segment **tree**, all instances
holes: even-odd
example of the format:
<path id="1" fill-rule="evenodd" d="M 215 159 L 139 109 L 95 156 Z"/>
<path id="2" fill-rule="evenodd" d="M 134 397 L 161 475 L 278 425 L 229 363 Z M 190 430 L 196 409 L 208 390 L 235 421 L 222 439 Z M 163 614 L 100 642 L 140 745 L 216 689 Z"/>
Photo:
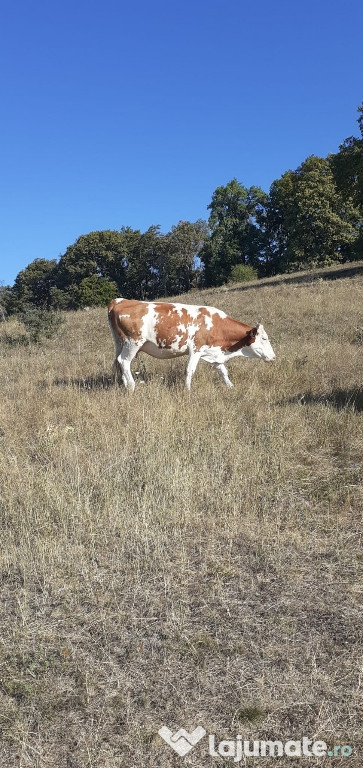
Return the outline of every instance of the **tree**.
<path id="1" fill-rule="evenodd" d="M 297 195 L 296 196 L 297 178 L 293 171 L 287 171 L 281 178 L 272 183 L 266 208 L 265 225 L 265 247 L 264 252 L 265 274 L 270 275 L 287 271 L 293 256 L 290 244 L 290 235 L 294 229 L 298 214 Z"/>
<path id="2" fill-rule="evenodd" d="M 115 230 L 94 231 L 79 237 L 74 244 L 68 247 L 65 253 L 61 258 L 57 267 L 56 278 L 56 288 L 69 293 L 72 302 L 75 302 L 76 290 L 84 279 L 97 276 L 116 283 L 120 294 L 125 284 L 126 257 L 125 244 L 123 233 Z"/>
<path id="3" fill-rule="evenodd" d="M 164 295 L 168 295 L 189 292 L 191 288 L 195 283 L 199 270 L 199 255 L 208 235 L 208 227 L 205 221 L 198 220 L 194 223 L 183 221 L 179 221 L 178 225 L 172 227 L 170 231 L 165 237 L 164 245 L 165 257 L 165 266 L 166 278 L 164 282 L 163 291 Z"/>
<path id="4" fill-rule="evenodd" d="M 163 254 L 163 244 L 159 226 L 151 226 L 144 234 L 137 230 L 128 230 L 124 232 L 127 240 L 127 248 L 125 278 L 125 296 L 128 298 L 135 298 L 141 300 L 152 298 L 158 295 L 163 276 L 162 275 L 164 259 Z"/>
<path id="5" fill-rule="evenodd" d="M 337 188 L 329 160 L 311 155 L 295 172 L 289 171 L 271 186 L 266 215 L 266 222 L 268 237 L 266 248 L 265 259 L 271 273 L 327 265 L 344 260 L 349 256 L 352 246 L 358 235 L 357 212 L 350 198 L 343 197 Z"/>
<path id="6" fill-rule="evenodd" d="M 346 199 L 350 200 L 352 205 L 355 207 L 358 213 L 359 225 L 359 235 L 353 247 L 350 255 L 356 258 L 362 258 L 363 254 L 363 140 L 363 104 L 358 108 L 359 116 L 357 121 L 359 126 L 361 138 L 350 137 L 345 140 L 340 147 L 338 153 L 329 156 L 329 160 L 337 187 L 341 195 Z"/>
<path id="7" fill-rule="evenodd" d="M 204 276 L 206 285 L 221 284 L 227 281 L 230 275 L 232 267 L 236 264 L 249 264 L 254 267 L 259 267 L 261 258 L 262 238 L 262 232 L 259 226 L 259 216 L 267 201 L 267 195 L 258 187 L 252 187 L 248 189 L 240 184 L 237 180 L 233 179 L 225 186 L 218 187 L 213 194 L 211 203 L 208 207 L 210 210 L 209 223 L 211 235 L 201 252 L 201 258 L 204 264 Z"/>
<path id="8" fill-rule="evenodd" d="M 358 121 L 361 138 L 351 137 L 347 138 L 339 147 L 339 152 L 329 157 L 335 180 L 340 192 L 346 196 L 351 198 L 363 215 L 363 104 L 357 109 L 360 114 Z"/>
<path id="9" fill-rule="evenodd" d="M 7 314 L 11 313 L 12 309 L 12 290 L 11 286 L 6 285 L 0 285 L 0 322 L 6 319 Z"/>
<path id="10" fill-rule="evenodd" d="M 107 306 L 112 299 L 116 297 L 117 291 L 116 283 L 110 281 L 103 277 L 96 275 L 92 275 L 82 280 L 78 289 L 76 299 L 77 307 L 82 308 L 88 306 Z"/>
<path id="11" fill-rule="evenodd" d="M 12 290 L 11 307 L 12 311 L 17 311 L 22 309 L 25 304 L 33 305 L 40 308 L 49 309 L 51 302 L 51 288 L 55 285 L 57 260 L 36 259 L 23 270 L 19 272 L 15 280 Z"/>

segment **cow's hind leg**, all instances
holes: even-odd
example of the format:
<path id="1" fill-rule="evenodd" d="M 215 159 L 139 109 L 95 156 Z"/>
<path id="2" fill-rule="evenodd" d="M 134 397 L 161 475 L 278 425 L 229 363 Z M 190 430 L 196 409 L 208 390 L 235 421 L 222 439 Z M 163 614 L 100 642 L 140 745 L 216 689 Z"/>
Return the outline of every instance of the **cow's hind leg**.
<path id="1" fill-rule="evenodd" d="M 186 385 L 189 391 L 191 387 L 191 380 L 200 359 L 200 353 L 190 352 L 189 357 L 187 368 Z"/>
<path id="2" fill-rule="evenodd" d="M 215 364 L 215 366 L 214 366 L 218 372 L 219 372 L 223 379 L 223 380 L 228 387 L 233 387 L 233 385 L 229 378 L 227 369 L 225 365 L 221 363 L 219 364 Z"/>
<path id="3" fill-rule="evenodd" d="M 130 388 L 133 392 L 135 388 L 135 383 L 131 371 L 131 363 L 142 345 L 135 344 L 134 342 L 125 342 L 117 356 L 116 361 L 121 370 L 122 380 L 126 389 Z"/>

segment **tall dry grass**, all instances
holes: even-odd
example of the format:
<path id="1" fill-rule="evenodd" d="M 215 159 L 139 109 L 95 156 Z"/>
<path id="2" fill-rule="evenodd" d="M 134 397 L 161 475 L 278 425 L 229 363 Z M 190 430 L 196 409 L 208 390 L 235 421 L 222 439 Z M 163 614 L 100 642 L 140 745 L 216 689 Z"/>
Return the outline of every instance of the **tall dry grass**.
<path id="1" fill-rule="evenodd" d="M 241 734 L 250 739 L 314 738 L 354 747 L 351 758 L 304 759 L 311 766 L 361 766 L 359 701 L 362 691 L 359 661 L 362 554 L 360 544 L 362 377 L 362 279 L 356 278 L 277 286 L 265 285 L 240 292 L 212 291 L 184 299 L 215 305 L 247 323 L 263 318 L 277 356 L 276 365 L 237 360 L 228 365 L 234 389 L 229 391 L 209 366 L 200 363 L 189 394 L 184 388 L 185 360 L 163 362 L 141 357 L 132 366 L 141 373 L 133 396 L 115 384 L 111 371 L 114 351 L 104 309 L 68 314 L 57 338 L 38 347 L 16 343 L 21 331 L 13 320 L 0 328 L 1 560 L 0 690 L 1 768 L 131 768 L 212 765 L 203 742 L 181 759 L 156 734 L 161 725 L 191 730 L 200 723 L 220 740 Z M 291 759 L 250 758 L 244 765 L 291 765 Z"/>

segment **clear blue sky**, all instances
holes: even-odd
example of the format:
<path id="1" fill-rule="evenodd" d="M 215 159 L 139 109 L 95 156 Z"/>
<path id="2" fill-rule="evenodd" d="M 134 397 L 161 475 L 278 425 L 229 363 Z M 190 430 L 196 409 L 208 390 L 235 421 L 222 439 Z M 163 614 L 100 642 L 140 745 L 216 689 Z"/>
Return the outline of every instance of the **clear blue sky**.
<path id="1" fill-rule="evenodd" d="M 363 99 L 362 0 L 252 0 L 153 0 L 65 0 L 55 3 L 43 0 L 4 0 L 0 18 L 1 122 L 0 281 L 11 285 L 19 271 L 36 258 L 56 258 L 82 234 L 99 229 L 120 229 L 123 225 L 144 230 L 157 223 L 165 233 L 181 219 L 193 221 L 208 217 L 207 206 L 215 189 L 235 177 L 246 186 L 259 185 L 267 192 L 272 182 L 290 168 L 295 169 L 309 154 L 328 155 L 349 135 L 358 135 L 357 108 Z"/>

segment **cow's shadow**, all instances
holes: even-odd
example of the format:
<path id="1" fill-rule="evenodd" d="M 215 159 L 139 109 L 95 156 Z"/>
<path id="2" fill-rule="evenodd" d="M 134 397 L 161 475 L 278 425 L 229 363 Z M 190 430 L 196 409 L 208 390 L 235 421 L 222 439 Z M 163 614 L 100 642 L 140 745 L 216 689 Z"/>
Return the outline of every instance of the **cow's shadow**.
<path id="1" fill-rule="evenodd" d="M 92 376 L 61 378 L 56 378 L 53 382 L 53 386 L 64 387 L 75 387 L 79 389 L 87 391 L 94 390 L 107 390 L 118 385 L 117 377 L 113 374 L 100 374 Z"/>
<path id="2" fill-rule="evenodd" d="M 279 405 L 287 404 L 286 402 L 293 404 L 307 405 L 312 404 L 320 404 L 334 407 L 338 410 L 351 409 L 359 412 L 363 411 L 363 390 L 359 387 L 348 389 L 336 389 L 326 393 L 314 394 L 310 392 L 302 393 L 283 401 L 279 401 Z"/>
<path id="3" fill-rule="evenodd" d="M 121 374 L 119 370 L 115 370 L 108 374 L 100 374 L 92 376 L 57 378 L 53 380 L 53 385 L 57 387 L 74 387 L 84 391 L 92 391 L 107 390 L 115 388 L 126 391 L 122 382 Z M 175 388 L 184 384 L 184 378 L 179 371 L 171 367 L 164 371 L 164 375 L 154 372 L 150 372 L 143 370 L 137 373 L 133 372 L 133 377 L 135 381 L 136 387 L 141 386 L 153 381 L 157 381 L 167 388 Z"/>

